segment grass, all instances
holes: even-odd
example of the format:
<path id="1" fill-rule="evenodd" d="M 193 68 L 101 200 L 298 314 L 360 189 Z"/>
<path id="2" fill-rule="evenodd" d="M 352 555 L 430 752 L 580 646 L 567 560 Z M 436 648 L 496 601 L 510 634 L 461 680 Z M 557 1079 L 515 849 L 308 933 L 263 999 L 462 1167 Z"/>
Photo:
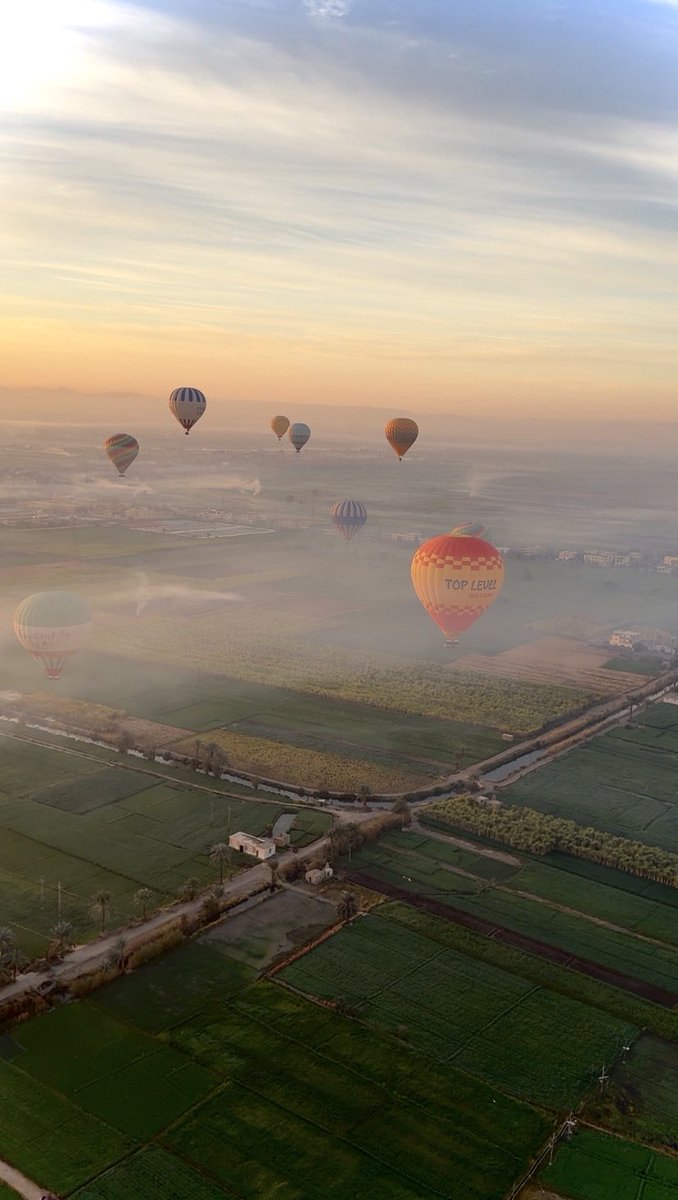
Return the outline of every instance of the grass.
<path id="1" fill-rule="evenodd" d="M 391 850 L 383 843 L 365 848 L 353 857 L 353 868 L 406 891 L 427 896 L 496 925 L 511 929 L 536 940 L 545 942 L 578 956 L 624 972 L 637 979 L 670 990 L 675 990 L 678 979 L 678 950 L 643 940 L 630 933 L 615 931 L 577 915 L 488 884 L 484 886 L 455 873 L 448 863 L 439 861 L 446 851 L 438 852 L 437 847 L 444 843 L 434 843 L 433 858 L 421 854 L 419 847 L 408 850 L 408 835 L 404 833 L 398 850 Z M 505 886 L 514 887 L 520 875 L 512 875 Z M 670 925 L 673 910 L 668 909 L 666 920 Z"/>
<path id="2" fill-rule="evenodd" d="M 365 917 L 283 969 L 281 979 L 301 991 L 349 1004 L 363 1020 L 400 1036 L 402 1040 L 439 1061 L 446 1062 L 541 1104 L 560 1106 L 575 1103 L 591 1081 L 592 1063 L 615 1057 L 625 1038 L 633 1035 L 633 1028 L 567 997 L 546 991 L 518 975 L 470 958 L 419 933 L 384 919 L 377 914 Z"/>
<path id="3" fill-rule="evenodd" d="M 272 983 L 249 984 L 252 975 L 226 957 L 221 947 L 204 938 L 102 991 L 96 999 L 65 1005 L 15 1030 L 11 1062 L 0 1063 L 0 1096 L 3 1106 L 0 1154 L 42 1185 L 84 1200 L 163 1199 L 169 1194 L 192 1200 L 212 1200 L 236 1194 L 244 1200 L 321 1200 L 320 1196 L 415 1200 L 447 1193 L 450 1169 L 467 1200 L 499 1200 L 547 1136 L 549 1121 L 533 1108 L 441 1063 L 425 1062 L 411 1050 L 317 1006 Z"/>
<path id="4" fill-rule="evenodd" d="M 3 1064 L 0 1068 L 0 1106 L 4 1115 L 0 1132 L 0 1155 L 30 1178 L 39 1180 L 42 1185 L 59 1193 L 69 1193 L 84 1180 L 95 1175 L 124 1156 L 133 1146 L 124 1135 L 85 1111 L 77 1104 L 11 1065 Z"/>
<path id="5" fill-rule="evenodd" d="M 661 703 L 633 718 L 637 728 L 615 729 L 528 775 L 505 790 L 503 794 L 508 803 L 519 804 L 572 819 L 579 823 L 671 850 L 678 843 L 678 801 L 675 788 L 675 778 L 678 767 L 678 706 Z"/>
<path id="6" fill-rule="evenodd" d="M 581 1129 L 575 1135 L 571 1143 L 561 1144 L 554 1163 L 541 1174 L 541 1182 L 573 1200 L 608 1200 L 612 1196 L 618 1200 L 637 1200 L 642 1196 L 644 1200 L 674 1200 L 678 1194 L 678 1161 L 635 1145 L 590 1129 Z"/>
<path id="7" fill-rule="evenodd" d="M 397 792 L 411 790 L 420 785 L 425 775 L 423 765 L 417 770 L 394 761 L 391 756 L 383 756 L 380 762 L 356 758 L 354 746 L 343 747 L 343 753 L 333 753 L 327 750 L 306 747 L 226 730 L 213 730 L 209 737 L 226 751 L 228 764 L 235 768 L 271 779 L 290 781 L 308 788 L 332 789 L 339 791 L 356 791 L 362 783 L 375 792 Z M 175 748 L 184 753 L 190 752 L 191 743 L 178 743 Z M 437 764 L 429 770 L 429 777 L 436 777 L 441 771 Z"/>
<path id="8" fill-rule="evenodd" d="M 586 1106 L 586 1116 L 591 1122 L 638 1141 L 645 1141 L 674 1151 L 678 1150 L 678 1045 L 650 1036 L 642 1036 L 633 1046 L 629 1054 L 616 1064 L 609 1083 L 603 1095 L 596 1091 L 589 1099 Z"/>
<path id="9" fill-rule="evenodd" d="M 603 669 L 635 674 L 651 677 L 661 673 L 661 658 L 654 656 L 628 657 L 613 657 L 603 665 Z"/>
<path id="10" fill-rule="evenodd" d="M 0 740 L 0 771 L 7 753 L 14 796 L 0 796 L 0 924 L 12 926 L 23 952 L 32 956 L 43 954 L 49 941 L 49 928 L 61 917 L 72 922 L 78 941 L 92 936 L 95 930 L 89 911 L 91 896 L 98 890 L 110 891 L 113 899 L 112 925 L 123 923 L 137 913 L 133 894 L 143 886 L 151 889 L 155 905 L 169 901 L 186 878 L 193 877 L 204 887 L 215 877 L 215 867 L 207 861 L 210 847 L 238 828 L 260 834 L 270 828 L 279 814 L 293 808 L 259 799 L 253 790 L 242 797 L 204 790 L 170 777 L 165 780 L 140 769 L 81 758 L 62 746 L 42 747 L 26 742 Z M 331 823 L 328 814 L 301 807 L 292 832 L 293 844 L 306 845 L 322 834 Z M 231 871 L 246 866 L 244 857 L 233 851 Z"/>
<path id="11" fill-rule="evenodd" d="M 74 1194 L 73 1200 L 148 1200 L 162 1200 L 173 1195 L 185 1200 L 221 1200 L 228 1195 L 216 1182 L 193 1170 L 175 1156 L 156 1146 L 150 1146 L 135 1154 Z"/>
<path id="12" fill-rule="evenodd" d="M 678 1014 L 610 985 L 535 955 L 397 902 L 391 902 L 380 906 L 379 914 L 424 935 L 430 939 L 488 964 L 510 972 L 543 987 L 578 1000 L 637 1027 L 650 1029 L 663 1036 L 678 1041 Z"/>
<path id="13" fill-rule="evenodd" d="M 509 887 L 533 893 L 541 897 L 619 925 L 650 937 L 678 944 L 678 909 L 669 903 L 658 903 L 653 899 L 643 897 L 604 883 L 576 876 L 566 870 L 536 862 L 530 862 L 513 874 L 507 882 Z M 665 892 L 669 895 L 672 889 L 666 887 Z"/>

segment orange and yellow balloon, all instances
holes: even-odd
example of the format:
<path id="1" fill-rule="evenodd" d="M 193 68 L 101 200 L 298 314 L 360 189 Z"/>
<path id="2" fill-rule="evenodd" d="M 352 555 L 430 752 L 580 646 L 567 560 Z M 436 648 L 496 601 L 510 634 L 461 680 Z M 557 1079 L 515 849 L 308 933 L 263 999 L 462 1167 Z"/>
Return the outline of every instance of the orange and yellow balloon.
<path id="1" fill-rule="evenodd" d="M 285 415 L 275 415 L 270 422 L 270 427 L 280 441 L 289 428 L 290 426 L 290 421 Z"/>
<path id="2" fill-rule="evenodd" d="M 408 418 L 401 417 L 390 420 L 386 425 L 385 432 L 387 440 L 398 457 L 400 461 L 417 439 L 419 431 L 415 421 Z"/>
<path id="3" fill-rule="evenodd" d="M 494 546 L 480 536 L 484 531 L 481 525 L 464 525 L 455 528 L 451 533 L 431 538 L 420 546 L 414 554 L 411 566 L 411 576 L 414 589 L 424 608 L 443 633 L 447 644 L 456 641 L 458 635 L 468 629 L 479 617 L 483 615 L 500 594 L 504 580 L 504 566 L 501 554 Z"/>

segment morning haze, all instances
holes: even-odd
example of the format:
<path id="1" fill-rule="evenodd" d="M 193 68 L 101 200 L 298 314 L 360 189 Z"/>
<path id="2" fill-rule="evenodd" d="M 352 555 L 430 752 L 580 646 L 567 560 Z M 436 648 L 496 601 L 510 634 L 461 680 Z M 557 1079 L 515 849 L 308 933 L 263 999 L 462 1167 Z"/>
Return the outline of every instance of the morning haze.
<path id="1" fill-rule="evenodd" d="M 678 3 L 666 0 L 58 0 L 24 0 L 4 15 L 0 57 L 3 147 L 0 547 L 0 1200 L 676 1200 L 678 1193 L 678 546 L 676 380 L 676 180 Z"/>

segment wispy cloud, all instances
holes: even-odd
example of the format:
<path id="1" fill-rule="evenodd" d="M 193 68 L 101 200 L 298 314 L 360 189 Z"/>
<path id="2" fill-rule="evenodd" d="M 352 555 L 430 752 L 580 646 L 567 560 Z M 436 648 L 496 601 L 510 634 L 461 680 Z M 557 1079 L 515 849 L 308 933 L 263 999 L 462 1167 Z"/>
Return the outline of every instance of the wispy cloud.
<path id="1" fill-rule="evenodd" d="M 638 387 L 657 387 L 675 362 L 678 253 L 675 246 L 678 104 L 674 81 L 678 17 L 646 0 L 574 0 L 567 5 L 541 0 L 484 0 L 482 7 L 440 0 L 394 5 L 374 0 L 265 0 L 101 2 L 76 23 L 59 25 L 61 42 L 72 49 L 68 74 L 44 75 L 21 90 L 3 126 L 2 312 L 17 372 L 38 367 L 26 349 L 42 330 L 44 368 L 51 384 L 83 385 L 72 364 L 105 360 L 122 390 L 139 385 L 145 391 L 170 366 L 199 361 L 208 390 L 227 379 L 235 395 L 304 394 L 365 400 L 415 392 L 442 406 L 451 389 L 474 387 L 563 394 L 563 363 L 580 363 L 589 382 L 610 392 L 631 377 Z"/>
<path id="2" fill-rule="evenodd" d="M 349 9 L 349 0 L 304 0 L 305 7 L 310 14 L 315 17 L 321 17 L 340 18 L 345 16 Z"/>

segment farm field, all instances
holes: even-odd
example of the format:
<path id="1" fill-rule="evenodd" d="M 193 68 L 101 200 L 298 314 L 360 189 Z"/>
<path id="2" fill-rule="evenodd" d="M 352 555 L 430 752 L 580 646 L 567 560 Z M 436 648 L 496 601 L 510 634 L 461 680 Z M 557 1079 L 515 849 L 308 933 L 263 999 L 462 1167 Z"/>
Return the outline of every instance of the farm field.
<path id="1" fill-rule="evenodd" d="M 283 969 L 281 979 L 302 992 L 345 1003 L 373 1027 L 384 1028 L 437 1061 L 445 1062 L 540 1104 L 558 1107 L 574 1104 L 590 1084 L 597 1061 L 614 1060 L 625 1040 L 635 1035 L 635 1028 L 567 997 L 536 987 L 530 980 L 467 957 L 391 920 L 378 909 Z"/>
<path id="2" fill-rule="evenodd" d="M 678 765 L 678 705 L 660 703 L 634 715 L 634 728 L 617 728 L 530 774 L 501 791 L 506 803 L 519 804 L 572 819 L 576 822 L 671 850 L 678 844 L 678 795 L 674 784 Z"/>
<path id="3" fill-rule="evenodd" d="M 409 858 L 406 874 L 419 877 L 426 884 L 430 876 L 425 863 L 435 864 L 444 871 L 457 869 L 486 880 L 493 880 L 512 890 L 526 892 L 554 903 L 623 927 L 646 936 L 678 945 L 678 891 L 662 884 L 642 880 L 610 868 L 603 868 L 558 854 L 534 860 L 512 849 L 506 855 L 512 863 L 482 853 L 483 846 L 475 853 L 428 833 L 427 829 L 390 832 L 368 851 L 382 864 L 396 866 L 398 861 L 393 852 L 415 854 L 415 863 Z M 578 874 L 579 865 L 596 868 L 598 878 Z M 442 887 L 450 881 L 436 871 L 436 880 Z M 635 889 L 646 885 L 647 895 Z M 472 843 L 473 835 L 467 835 L 466 840 Z"/>
<path id="4" fill-rule="evenodd" d="M 134 893 L 144 886 L 152 890 L 152 906 L 173 899 L 184 880 L 194 878 L 204 887 L 217 876 L 207 857 L 210 847 L 238 828 L 261 834 L 290 806 L 202 790 L 176 779 L 151 776 L 145 770 L 75 753 L 68 747 L 49 747 L 0 736 L 0 924 L 12 928 L 22 951 L 31 957 L 44 953 L 49 942 L 49 931 L 59 918 L 70 921 L 76 941 L 88 940 L 98 926 L 90 911 L 92 895 L 101 889 L 112 893 L 112 908 L 109 923 L 115 926 L 135 915 Z M 293 842 L 302 846 L 313 840 L 330 825 L 327 815 L 301 808 L 291 834 Z M 249 862 L 233 850 L 228 870 L 237 871 Z"/>
<path id="5" fill-rule="evenodd" d="M 622 971 L 625 975 L 670 992 L 678 992 L 678 949 L 668 945 L 657 944 L 595 923 L 583 917 L 508 891 L 518 876 L 514 875 L 500 887 L 495 887 L 487 872 L 495 871 L 494 878 L 504 872 L 504 864 L 486 858 L 482 869 L 487 883 L 475 881 L 454 872 L 455 848 L 437 841 L 422 854 L 418 846 L 408 850 L 407 835 L 402 833 L 400 842 L 381 843 L 360 850 L 352 859 L 352 868 L 361 882 L 372 880 L 393 886 L 405 892 L 434 899 L 439 904 L 473 915 L 488 923 L 488 929 L 500 926 L 606 967 Z M 474 870 L 471 862 L 457 858 L 456 863 L 464 870 Z M 675 909 L 667 909 L 665 917 L 669 925 L 675 915 Z M 539 887 L 539 880 L 533 872 L 532 877 Z"/>
<path id="6" fill-rule="evenodd" d="M 652 1036 L 643 1036 L 634 1043 L 629 1054 L 616 1063 L 604 1095 L 594 1092 L 586 1103 L 586 1116 L 591 1122 L 638 1141 L 646 1141 L 662 1148 L 668 1147 L 675 1152 L 678 1148 L 678 1045 Z"/>
<path id="7" fill-rule="evenodd" d="M 583 688 L 596 695 L 604 696 L 629 690 L 639 684 L 636 674 L 651 676 L 660 672 L 659 661 L 651 670 L 646 660 L 642 663 L 633 663 L 624 671 L 625 660 L 615 660 L 617 667 L 611 671 L 607 661 L 609 651 L 578 644 L 573 638 L 554 636 L 541 636 L 532 641 L 494 655 L 485 656 L 478 654 L 463 655 L 455 661 L 454 668 L 537 684 L 555 684 Z"/>
<path id="8" fill-rule="evenodd" d="M 92 530 L 0 531 L 9 555 L 29 555 L 28 563 L 5 566 L 0 574 L 0 616 L 10 623 L 13 604 L 32 587 L 65 587 L 80 591 L 92 604 L 95 624 L 87 651 L 72 662 L 53 694 L 95 701 L 165 725 L 202 732 L 238 724 L 238 733 L 309 751 L 323 753 L 356 762 L 356 773 L 370 766 L 386 768 L 385 755 L 395 756 L 394 768 L 425 780 L 456 762 L 478 761 L 500 747 L 498 732 L 507 727 L 523 733 L 584 703 L 589 695 L 585 687 L 495 679 L 484 674 L 448 671 L 450 660 L 410 591 L 407 554 L 387 543 L 347 558 L 340 547 L 315 534 L 285 533 L 229 542 L 227 555 L 219 542 L 173 539 L 164 535 L 98 526 Z M 41 687 L 39 668 L 11 643 L 6 653 L 4 686 L 26 692 Z M 522 618 L 514 629 L 507 598 L 503 633 L 510 645 L 525 640 Z M 515 602 L 519 609 L 529 583 L 516 566 Z M 395 587 L 393 604 L 383 605 L 383 588 L 375 589 L 375 569 L 381 581 Z M 53 560 L 31 567 L 31 558 L 52 550 Z"/>
<path id="9" fill-rule="evenodd" d="M 591 1129 L 579 1129 L 570 1143 L 561 1144 L 554 1162 L 540 1176 L 541 1184 L 572 1200 L 633 1200 L 674 1200 L 678 1194 L 678 1160 Z"/>
<path id="10" fill-rule="evenodd" d="M 244 1200 L 346 1199 L 411 1200 L 462 1193 L 471 1200 L 499 1200 L 546 1138 L 550 1124 L 541 1112 L 449 1067 L 422 1061 L 417 1053 L 269 982 L 251 983 L 252 973 L 228 956 L 226 944 L 201 939 L 99 992 L 95 1000 L 71 1003 L 21 1026 L 3 1043 L 5 1062 L 0 1065 L 0 1095 L 3 1104 L 0 1155 L 46 1187 L 86 1200 L 128 1200 L 131 1195 L 160 1200 L 180 1181 L 182 1200 L 214 1200 L 236 1194 Z M 35 1122 L 58 1138 L 58 1151 L 35 1136 Z M 28 1139 L 30 1095 L 33 1138 Z"/>

